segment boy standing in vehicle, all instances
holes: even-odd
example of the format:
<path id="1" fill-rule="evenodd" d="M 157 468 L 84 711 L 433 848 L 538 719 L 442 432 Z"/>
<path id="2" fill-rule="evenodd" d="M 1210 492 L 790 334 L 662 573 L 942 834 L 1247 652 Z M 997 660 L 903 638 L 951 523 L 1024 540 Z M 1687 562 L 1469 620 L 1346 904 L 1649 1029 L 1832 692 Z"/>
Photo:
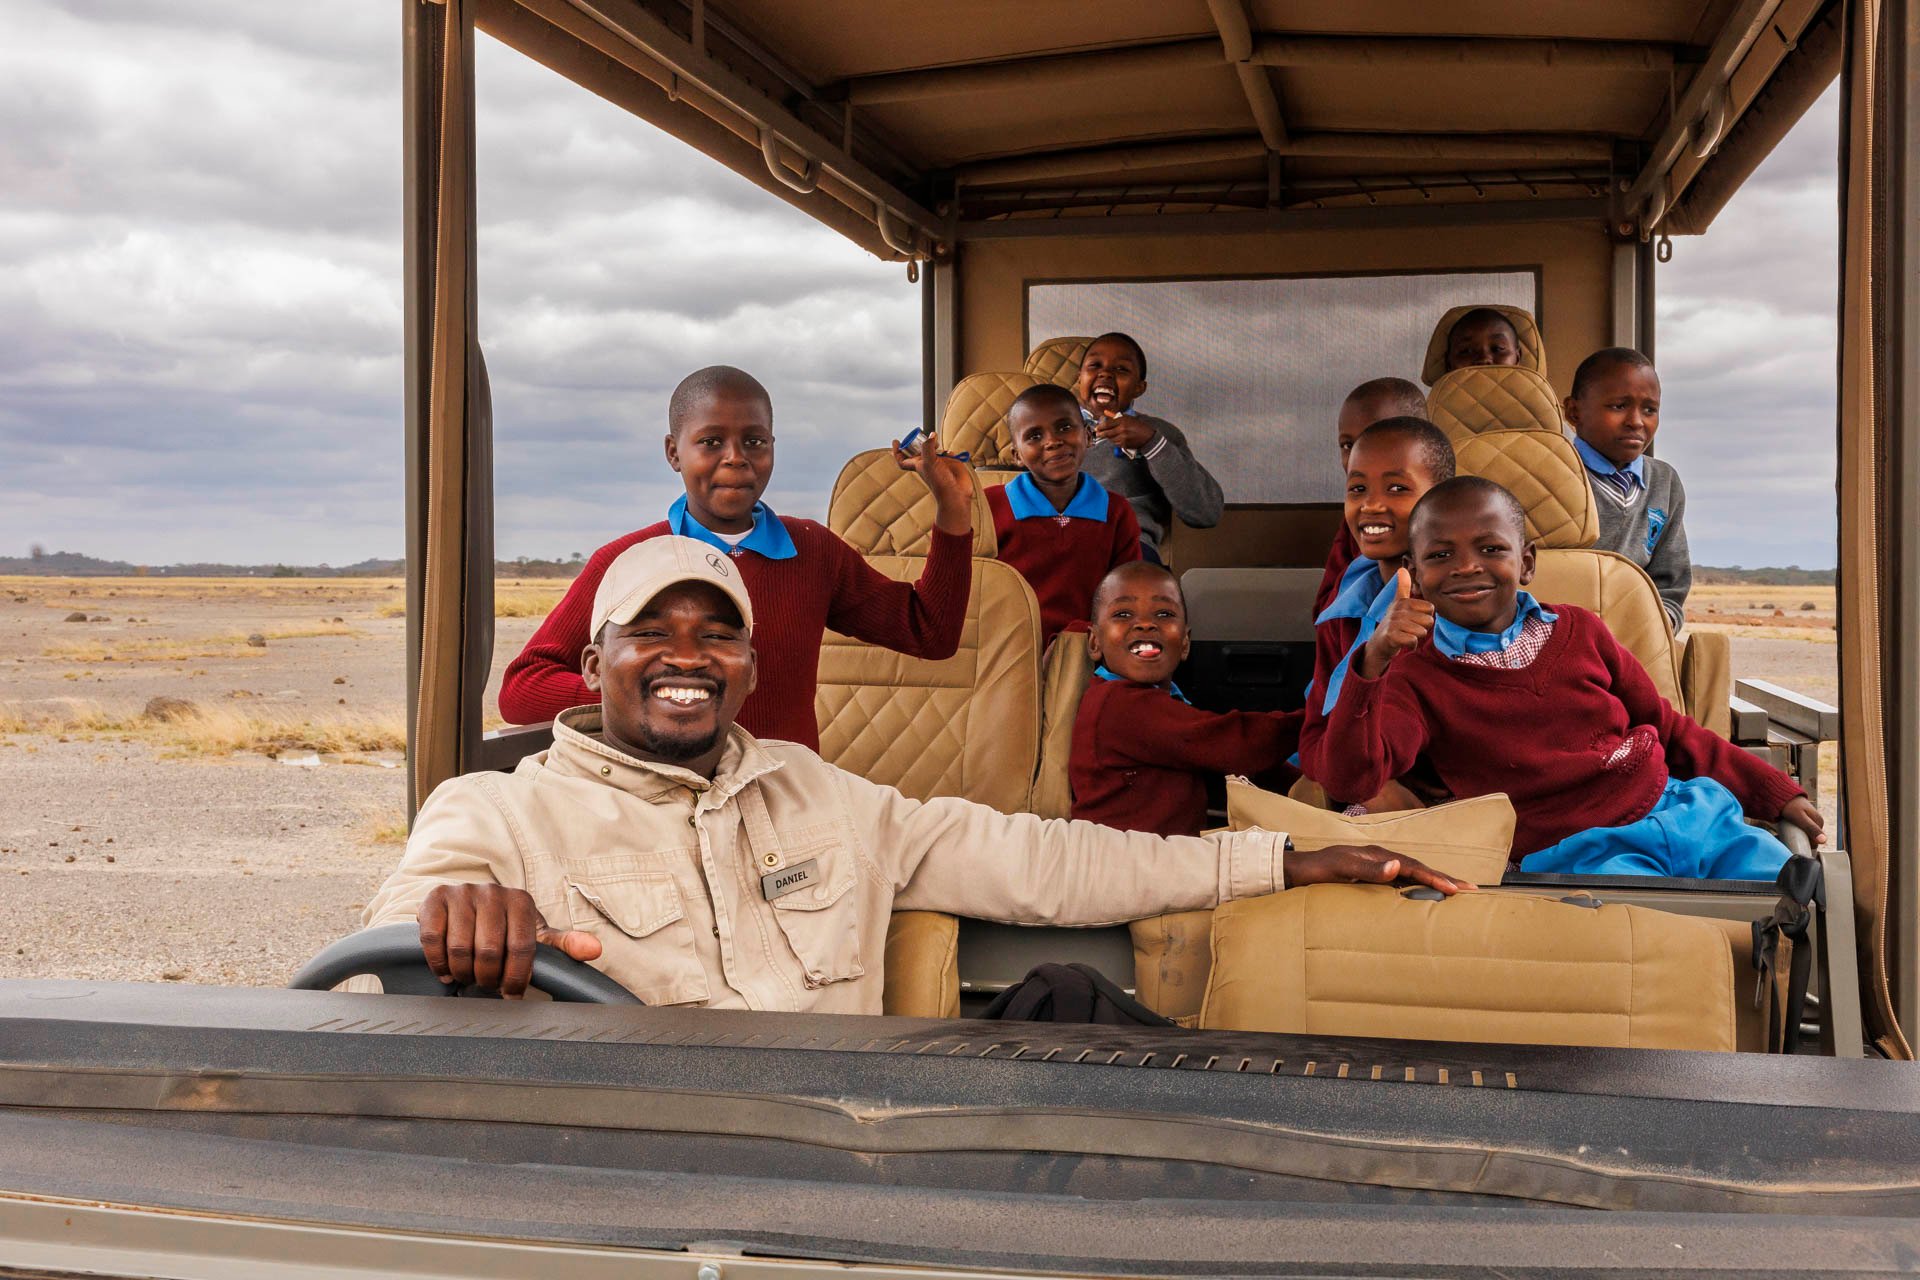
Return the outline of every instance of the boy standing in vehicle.
<path id="1" fill-rule="evenodd" d="M 998 558 L 1020 570 L 1039 600 L 1044 646 L 1063 630 L 1085 626 L 1097 586 L 1112 567 L 1141 558 L 1140 528 L 1129 503 L 1082 470 L 1090 438 L 1074 393 L 1053 384 L 1040 384 L 1023 391 L 1007 412 L 1015 452 L 1025 470 L 1012 481 L 985 490 L 998 538 Z"/>
<path id="2" fill-rule="evenodd" d="M 1571 395 L 1564 401 L 1563 412 L 1576 433 L 1575 447 L 1583 462 L 1596 502 L 1600 532 L 1595 548 L 1619 553 L 1646 569 L 1657 589 L 1671 630 L 1678 631 L 1685 623 L 1685 603 L 1691 587 L 1690 554 L 1684 526 L 1685 492 L 1674 467 L 1646 454 L 1659 425 L 1661 386 L 1652 361 L 1632 348 L 1607 348 L 1590 355 L 1575 372 Z"/>
<path id="3" fill-rule="evenodd" d="M 1190 705 L 1172 677 L 1191 649 L 1183 598 L 1174 576 L 1163 567 L 1142 560 L 1112 569 L 1096 591 L 1088 647 L 1096 677 L 1084 694 L 1077 713 L 1069 764 L 1074 817 L 1122 830 L 1197 837 L 1206 821 L 1206 777 L 1235 773 L 1258 774 L 1280 767 L 1297 748 L 1302 712 L 1208 712 Z"/>
<path id="4" fill-rule="evenodd" d="M 1822 843 L 1822 818 L 1793 780 L 1676 711 L 1660 697 L 1636 658 L 1620 647 L 1599 617 L 1571 605 L 1543 605 L 1522 589 L 1533 577 L 1535 554 L 1520 506 L 1506 489 L 1480 477 L 1459 477 L 1431 489 L 1413 512 L 1411 585 L 1424 609 L 1399 611 L 1375 635 L 1382 664 L 1355 668 L 1320 735 L 1302 745 L 1307 773 L 1338 793 L 1368 793 L 1425 757 L 1454 796 L 1469 797 L 1504 791 L 1517 811 L 1513 856 L 1526 871 L 1771 880 L 1789 855 L 1783 844 L 1742 817 L 1789 821 Z"/>
<path id="5" fill-rule="evenodd" d="M 1380 377 L 1361 384 L 1348 394 L 1338 414 L 1336 428 L 1341 474 L 1346 475 L 1353 443 L 1363 431 L 1376 422 L 1395 417 L 1426 417 L 1426 399 L 1419 387 L 1410 381 L 1394 377 Z M 1343 518 L 1329 552 L 1323 576 L 1315 595 L 1314 614 L 1315 619 L 1332 603 L 1346 570 L 1360 551 L 1351 531 Z"/>
<path id="6" fill-rule="evenodd" d="M 1520 345 L 1517 333 L 1511 321 L 1499 311 L 1490 307 L 1475 307 L 1457 320 L 1449 332 L 1446 351 L 1447 371 L 1472 366 L 1511 366 L 1520 363 Z"/>
<path id="7" fill-rule="evenodd" d="M 1147 388 L 1147 357 L 1131 336 L 1114 331 L 1092 340 L 1083 358 L 1075 391 L 1084 420 L 1097 438 L 1084 462 L 1085 471 L 1131 504 L 1141 530 L 1142 558 L 1159 562 L 1159 549 L 1175 516 L 1193 528 L 1216 526 L 1224 509 L 1221 486 L 1194 457 L 1181 430 L 1167 421 L 1137 413 L 1132 404 Z"/>
<path id="8" fill-rule="evenodd" d="M 607 566 L 629 546 L 671 533 L 695 538 L 736 564 L 756 603 L 768 657 L 761 665 L 757 690 L 741 709 L 742 724 L 758 735 L 818 746 L 814 702 L 819 652 L 826 627 L 915 657 L 946 659 L 958 646 L 971 587 L 972 481 L 963 462 L 940 455 L 931 435 L 915 457 L 894 450 L 900 467 L 918 473 L 935 496 L 937 513 L 927 564 L 916 584 L 897 583 L 874 570 L 838 536 L 814 521 L 777 516 L 761 499 L 774 470 L 771 398 L 757 379 L 737 368 L 716 365 L 690 374 L 672 393 L 665 446 L 667 463 L 684 478 L 685 493 L 670 506 L 666 519 L 601 547 L 505 673 L 499 698 L 502 715 L 515 724 L 551 719 L 567 708 L 599 700 L 580 672 L 582 655 L 594 639 L 587 625 L 594 595 Z"/>

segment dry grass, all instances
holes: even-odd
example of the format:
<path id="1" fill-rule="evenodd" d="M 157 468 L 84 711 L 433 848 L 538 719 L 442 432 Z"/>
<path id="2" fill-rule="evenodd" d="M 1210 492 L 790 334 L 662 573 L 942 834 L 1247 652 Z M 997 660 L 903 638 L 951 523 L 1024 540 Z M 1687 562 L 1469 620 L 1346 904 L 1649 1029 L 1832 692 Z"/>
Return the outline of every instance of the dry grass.
<path id="1" fill-rule="evenodd" d="M 41 651 L 45 657 L 85 664 L 117 662 L 178 662 L 201 658 L 243 658 L 264 656 L 266 648 L 249 646 L 249 633 L 239 631 L 208 637 L 184 640 L 127 637 L 52 643 Z M 333 623 L 266 630 L 257 633 L 269 642 L 322 637 L 356 637 L 364 634 L 349 625 Z"/>
<path id="2" fill-rule="evenodd" d="M 363 843 L 378 845 L 404 845 L 409 835 L 409 827 L 403 814 L 370 812 L 362 819 L 357 833 Z"/>
<path id="3" fill-rule="evenodd" d="M 572 581 L 556 579 L 534 583 L 516 581 L 495 583 L 494 617 L 499 618 L 545 618 L 562 598 Z M 405 616 L 406 608 L 404 600 L 387 603 L 377 610 L 377 616 L 385 619 Z"/>
<path id="4" fill-rule="evenodd" d="M 153 720 L 133 711 L 116 711 L 91 702 L 74 700 L 29 706 L 0 704 L 0 735 L 42 734 L 69 737 L 109 735 L 155 743 L 180 756 L 216 756 L 252 752 L 274 757 L 290 751 L 333 753 L 405 751 L 406 719 L 399 712 L 301 717 L 227 708 L 199 708 L 170 720 Z"/>

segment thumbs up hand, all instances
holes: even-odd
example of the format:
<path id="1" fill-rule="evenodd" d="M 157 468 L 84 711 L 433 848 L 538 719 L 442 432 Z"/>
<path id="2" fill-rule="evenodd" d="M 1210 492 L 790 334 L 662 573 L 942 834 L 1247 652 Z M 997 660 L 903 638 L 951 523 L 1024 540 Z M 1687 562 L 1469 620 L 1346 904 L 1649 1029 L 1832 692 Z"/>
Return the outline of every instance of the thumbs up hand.
<path id="1" fill-rule="evenodd" d="M 1364 678 L 1377 678 L 1397 655 L 1418 645 L 1433 629 L 1435 612 L 1433 604 L 1419 597 L 1408 569 L 1401 567 L 1393 580 L 1396 598 L 1354 662 L 1355 667 Z"/>

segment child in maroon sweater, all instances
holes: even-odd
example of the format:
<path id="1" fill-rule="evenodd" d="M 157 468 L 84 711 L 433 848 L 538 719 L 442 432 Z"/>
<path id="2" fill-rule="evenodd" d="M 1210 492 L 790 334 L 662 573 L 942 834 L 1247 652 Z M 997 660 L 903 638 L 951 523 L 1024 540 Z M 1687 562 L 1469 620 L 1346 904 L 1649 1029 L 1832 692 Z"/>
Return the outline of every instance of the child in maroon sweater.
<path id="1" fill-rule="evenodd" d="M 1359 435 L 1375 423 L 1397 417 L 1426 418 L 1426 399 L 1417 384 L 1397 377 L 1380 377 L 1358 385 L 1348 394 L 1337 416 L 1336 432 L 1342 478 L 1348 474 L 1351 450 Z M 1361 552 L 1349 524 L 1343 519 L 1330 549 L 1320 583 L 1316 591 L 1313 616 L 1317 619 L 1335 599 L 1348 566 Z"/>
<path id="2" fill-rule="evenodd" d="M 912 457 L 895 448 L 898 465 L 918 473 L 935 495 L 936 521 L 926 566 L 916 584 L 897 583 L 876 571 L 838 536 L 814 521 L 778 516 L 760 500 L 774 469 L 771 398 L 756 378 L 736 368 L 715 365 L 686 377 L 672 395 L 665 448 L 668 464 L 682 476 L 686 491 L 663 520 L 601 547 L 505 673 L 499 699 L 502 716 L 517 724 L 550 719 L 566 708 L 600 701 L 581 679 L 581 664 L 594 594 L 610 562 L 636 542 L 671 533 L 696 538 L 735 560 L 754 604 L 758 684 L 740 710 L 739 723 L 756 736 L 819 746 L 814 704 L 819 652 L 826 627 L 916 657 L 944 659 L 957 650 L 971 587 L 972 483 L 962 462 L 939 454 L 933 437 Z"/>
<path id="3" fill-rule="evenodd" d="M 1019 570 L 1036 594 L 1041 614 L 1044 648 L 1060 631 L 1085 626 L 1096 589 L 1110 568 L 1141 558 L 1139 524 L 1128 500 L 1109 492 L 1081 468 L 1090 437 L 1073 391 L 1053 384 L 1040 384 L 1022 392 L 1007 414 L 1015 451 L 1026 471 L 1011 482 L 985 490 L 998 538 L 998 558 Z"/>
<path id="4" fill-rule="evenodd" d="M 1190 649 L 1183 599 L 1172 575 L 1162 566 L 1141 560 L 1109 571 L 1096 593 L 1088 645 L 1096 676 L 1083 697 L 1075 723 L 1068 771 L 1074 800 L 1071 816 L 1123 830 L 1149 831 L 1164 836 L 1199 835 L 1206 816 L 1206 776 L 1230 773 L 1258 773 L 1280 767 L 1297 746 L 1301 712 L 1207 712 L 1190 706 L 1171 677 Z"/>
<path id="5" fill-rule="evenodd" d="M 1369 642 L 1385 660 L 1382 673 L 1372 677 L 1356 665 L 1318 740 L 1303 748 L 1306 771 L 1337 794 L 1368 793 L 1424 755 L 1455 796 L 1505 792 L 1517 811 L 1513 855 L 1524 871 L 1662 875 L 1692 878 L 1772 879 L 1789 854 L 1782 843 L 1741 816 L 1787 820 L 1822 842 L 1822 818 L 1793 780 L 1673 710 L 1596 615 L 1569 605 L 1543 606 L 1521 589 L 1532 578 L 1535 554 L 1518 504 L 1507 490 L 1481 477 L 1460 477 L 1432 489 L 1414 510 L 1411 582 L 1419 598 L 1398 599 Z"/>

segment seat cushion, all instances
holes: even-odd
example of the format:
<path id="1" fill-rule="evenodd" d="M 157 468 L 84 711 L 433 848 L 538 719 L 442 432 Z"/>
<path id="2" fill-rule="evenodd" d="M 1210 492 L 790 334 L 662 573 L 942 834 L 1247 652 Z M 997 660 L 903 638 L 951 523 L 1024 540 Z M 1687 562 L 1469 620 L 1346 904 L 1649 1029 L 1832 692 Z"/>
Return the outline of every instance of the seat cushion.
<path id="1" fill-rule="evenodd" d="M 1087 647 L 1087 635 L 1082 632 L 1066 632 L 1054 638 L 1043 658 L 1041 684 L 1041 746 L 1029 809 L 1044 818 L 1063 818 L 1071 816 L 1072 800 L 1069 770 L 1073 734 L 1079 706 L 1092 675 L 1093 663 Z"/>
<path id="2" fill-rule="evenodd" d="M 1732 1051 L 1736 1046 L 1731 954 L 1724 932 L 1703 920 L 1623 904 L 1588 907 L 1506 893 L 1464 894 L 1442 901 L 1414 900 L 1387 886 L 1317 885 L 1224 905 L 1213 913 L 1212 971 L 1199 1025 L 1208 1028 L 1425 1040 Z"/>
<path id="3" fill-rule="evenodd" d="M 975 467 L 997 463 L 1019 465 L 1013 455 L 1006 414 L 1015 399 L 1024 391 L 1042 381 L 1029 373 L 988 372 L 969 375 L 958 382 L 950 395 L 940 429 L 941 446 L 948 452 L 969 452 Z"/>
<path id="4" fill-rule="evenodd" d="M 957 956 L 958 922 L 955 917 L 935 912 L 905 911 L 894 913 L 890 918 L 884 953 L 883 1013 L 890 1016 L 953 1018 L 960 1016 Z"/>
<path id="5" fill-rule="evenodd" d="M 971 593 L 959 648 L 953 657 L 939 661 L 912 658 L 828 631 L 821 652 L 816 707 L 822 758 L 871 780 L 896 787 L 910 797 L 961 796 L 1010 813 L 1025 809 L 1031 790 L 1039 747 L 1039 611 L 1032 591 L 1017 569 L 998 560 L 973 561 Z M 926 563 L 918 557 L 875 556 L 868 563 L 896 580 L 913 581 Z"/>
<path id="6" fill-rule="evenodd" d="M 1639 659 L 1660 695 L 1677 708 L 1687 709 L 1673 638 L 1656 590 L 1644 570 L 1618 554 L 1597 550 L 1542 550 L 1537 554 L 1535 576 L 1528 589 L 1540 602 L 1575 604 L 1599 615 L 1620 644 Z"/>
<path id="7" fill-rule="evenodd" d="M 1496 794 L 1455 801 L 1431 808 L 1370 814 L 1350 817 L 1266 790 L 1236 777 L 1227 781 L 1228 824 L 1237 831 L 1255 827 L 1287 833 L 1297 848 L 1314 849 L 1333 844 L 1374 844 L 1415 858 L 1448 875 L 1482 885 L 1498 885 L 1507 868 L 1515 824 L 1515 811 L 1505 795 Z"/>
<path id="8" fill-rule="evenodd" d="M 931 492 L 918 474 L 901 470 L 889 449 L 881 448 L 858 453 L 844 465 L 834 485 L 828 511 L 827 527 L 864 555 L 926 556 L 929 552 L 937 505 Z M 998 553 L 993 521 L 980 481 L 975 477 L 972 512 L 973 556 L 991 559 Z"/>
<path id="9" fill-rule="evenodd" d="M 1036 345 L 1025 360 L 1025 372 L 1042 381 L 1070 388 L 1076 385 L 1082 360 L 1092 339 L 1084 336 L 1052 337 Z"/>
<path id="10" fill-rule="evenodd" d="M 1423 366 L 1423 381 L 1432 388 L 1447 374 L 1447 344 L 1454 325 L 1470 311 L 1485 306 L 1504 315 L 1514 327 L 1520 349 L 1518 366 L 1545 377 L 1547 372 L 1544 343 L 1533 315 L 1525 309 L 1501 304 L 1466 304 L 1452 308 L 1442 316 L 1431 336 Z"/>
<path id="11" fill-rule="evenodd" d="M 1590 548 L 1599 536 L 1598 513 L 1586 474 L 1570 441 L 1557 431 L 1500 428 L 1472 435 L 1452 435 L 1458 474 L 1479 476 L 1495 481 L 1512 492 L 1526 514 L 1529 536 L 1542 548 Z"/>

